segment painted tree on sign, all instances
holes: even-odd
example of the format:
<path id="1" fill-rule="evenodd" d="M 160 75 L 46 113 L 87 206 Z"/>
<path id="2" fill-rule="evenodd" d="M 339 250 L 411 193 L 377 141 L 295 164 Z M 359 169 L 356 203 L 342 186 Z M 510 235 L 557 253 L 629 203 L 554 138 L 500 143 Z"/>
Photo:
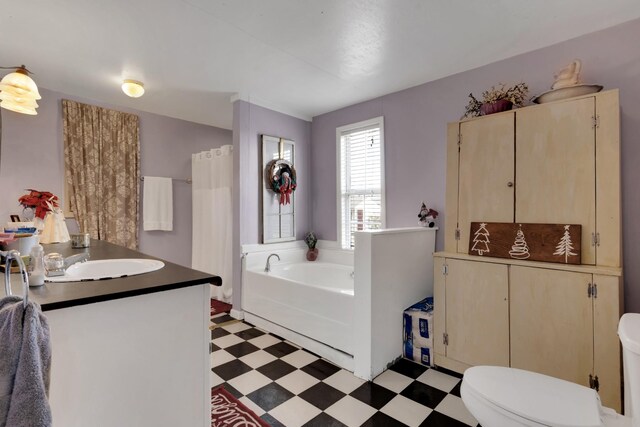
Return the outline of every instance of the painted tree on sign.
<path id="1" fill-rule="evenodd" d="M 514 243 L 511 250 L 509 253 L 512 258 L 519 259 L 527 259 L 530 255 L 527 243 L 526 242 L 524 234 L 520 225 L 519 229 L 518 229 Z"/>
<path id="2" fill-rule="evenodd" d="M 481 223 L 478 229 L 474 234 L 474 241 L 473 239 L 474 244 L 471 250 L 477 252 L 481 256 L 486 252 L 490 252 L 488 244 L 490 243 L 489 236 L 490 234 L 486 228 L 486 223 Z"/>
<path id="3" fill-rule="evenodd" d="M 570 225 L 564 225 L 564 232 L 563 236 L 560 240 L 556 247 L 556 250 L 553 255 L 563 256 L 564 254 L 565 259 L 565 263 L 568 263 L 568 256 L 576 256 L 577 254 L 572 252 L 573 248 L 574 249 L 569 230 Z"/>

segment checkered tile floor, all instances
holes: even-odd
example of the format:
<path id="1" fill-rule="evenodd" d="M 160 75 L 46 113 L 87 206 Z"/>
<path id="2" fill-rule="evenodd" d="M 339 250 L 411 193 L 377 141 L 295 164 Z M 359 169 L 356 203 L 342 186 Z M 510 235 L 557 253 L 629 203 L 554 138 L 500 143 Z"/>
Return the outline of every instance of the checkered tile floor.
<path id="1" fill-rule="evenodd" d="M 210 332 L 215 351 L 211 355 L 211 387 L 221 385 L 273 427 L 284 426 L 291 427 L 308 426 L 333 427 L 382 426 L 386 427 L 403 426 L 459 427 L 477 425 L 477 421 L 468 413 L 460 397 L 460 378 L 404 360 L 398 362 L 371 382 L 367 382 L 313 354 L 275 335 L 269 334 L 244 322 L 236 322 L 217 327 Z M 211 320 L 215 324 L 223 324 L 234 319 L 222 313 Z"/>

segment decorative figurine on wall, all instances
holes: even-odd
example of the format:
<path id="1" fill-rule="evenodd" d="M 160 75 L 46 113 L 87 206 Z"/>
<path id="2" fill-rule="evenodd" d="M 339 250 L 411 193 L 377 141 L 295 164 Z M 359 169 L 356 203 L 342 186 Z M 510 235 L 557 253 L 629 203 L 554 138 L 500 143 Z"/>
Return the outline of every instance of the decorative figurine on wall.
<path id="1" fill-rule="evenodd" d="M 424 202 L 422 202 L 422 206 L 418 215 L 419 219 L 419 224 L 422 226 L 431 228 L 435 226 L 435 219 L 438 215 L 438 212 L 431 208 L 427 208 Z"/>

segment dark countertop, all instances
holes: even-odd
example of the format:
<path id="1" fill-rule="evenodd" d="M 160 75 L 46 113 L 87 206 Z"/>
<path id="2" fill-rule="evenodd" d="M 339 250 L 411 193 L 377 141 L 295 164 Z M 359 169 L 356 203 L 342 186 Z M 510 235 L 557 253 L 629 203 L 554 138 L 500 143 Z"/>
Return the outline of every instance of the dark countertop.
<path id="1" fill-rule="evenodd" d="M 162 269 L 152 272 L 129 277 L 105 280 L 77 282 L 46 283 L 41 287 L 30 287 L 29 300 L 39 303 L 44 311 L 60 309 L 74 306 L 130 297 L 208 283 L 218 286 L 222 283 L 221 278 L 162 260 L 166 264 Z M 83 249 L 72 249 L 70 242 L 64 243 L 43 245 L 45 253 L 60 252 L 64 257 L 88 251 L 91 260 L 125 258 L 137 258 L 158 259 L 142 253 L 103 241 L 92 239 L 90 247 Z M 13 294 L 21 295 L 22 289 L 16 289 L 14 284 Z"/>

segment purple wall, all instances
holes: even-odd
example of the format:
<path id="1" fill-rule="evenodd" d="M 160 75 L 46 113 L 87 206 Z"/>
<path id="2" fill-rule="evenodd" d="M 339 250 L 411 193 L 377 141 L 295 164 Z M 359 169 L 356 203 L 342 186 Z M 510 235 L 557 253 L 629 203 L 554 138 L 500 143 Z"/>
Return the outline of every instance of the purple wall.
<path id="1" fill-rule="evenodd" d="M 311 225 L 322 239 L 335 240 L 337 235 L 336 218 L 336 151 L 335 127 L 383 115 L 385 122 L 385 150 L 387 227 L 415 226 L 420 204 L 422 200 L 443 214 L 445 197 L 446 124 L 459 119 L 463 112 L 470 92 L 478 96 L 482 91 L 499 82 L 510 83 L 525 81 L 529 86 L 532 94 L 539 94 L 547 90 L 552 82 L 554 73 L 576 57 L 583 61 L 583 79 L 584 83 L 603 84 L 605 89 L 619 88 L 621 100 L 623 222 L 626 311 L 640 312 L 640 263 L 634 261 L 640 250 L 640 222 L 634 220 L 640 210 L 640 193 L 633 188 L 640 180 L 640 145 L 638 140 L 640 133 L 640 52 L 637 47 L 637 41 L 640 37 L 640 19 L 618 26 L 432 82 L 312 118 L 312 130 L 311 171 L 313 176 L 323 176 L 312 181 Z M 439 231 L 437 241 L 438 251 L 443 249 L 443 235 Z M 442 231 L 444 224 L 442 215 L 437 222 Z"/>
<path id="2" fill-rule="evenodd" d="M 309 209 L 313 185 L 310 172 L 311 138 L 311 123 L 297 118 L 242 101 L 235 101 L 234 106 L 233 133 L 234 153 L 234 217 L 234 253 L 240 254 L 242 244 L 261 243 L 261 224 L 260 188 L 262 168 L 260 163 L 261 143 L 261 135 L 264 134 L 293 140 L 295 144 L 295 161 L 298 186 L 295 193 L 296 227 L 296 236 L 298 240 L 303 238 L 304 234 L 310 230 L 310 214 Z M 233 294 L 233 306 L 239 310 L 241 304 L 241 281 L 234 279 Z M 241 265 L 239 257 L 234 257 L 234 278 L 240 278 Z"/>
<path id="3" fill-rule="evenodd" d="M 42 98 L 37 116 L 27 116 L 2 109 L 2 146 L 0 170 L 0 224 L 8 220 L 9 214 L 22 212 L 17 200 L 27 187 L 48 190 L 62 198 L 64 194 L 64 170 L 62 126 L 61 99 L 65 98 L 137 114 L 140 118 L 141 174 L 146 175 L 186 178 L 191 176 L 191 154 L 197 152 L 232 143 L 231 131 L 186 121 L 101 103 L 40 88 Z M 154 231 L 144 232 L 140 226 L 140 251 L 186 266 L 191 266 L 191 227 L 192 219 L 191 186 L 184 182 L 174 181 L 174 229 L 170 232 Z"/>

